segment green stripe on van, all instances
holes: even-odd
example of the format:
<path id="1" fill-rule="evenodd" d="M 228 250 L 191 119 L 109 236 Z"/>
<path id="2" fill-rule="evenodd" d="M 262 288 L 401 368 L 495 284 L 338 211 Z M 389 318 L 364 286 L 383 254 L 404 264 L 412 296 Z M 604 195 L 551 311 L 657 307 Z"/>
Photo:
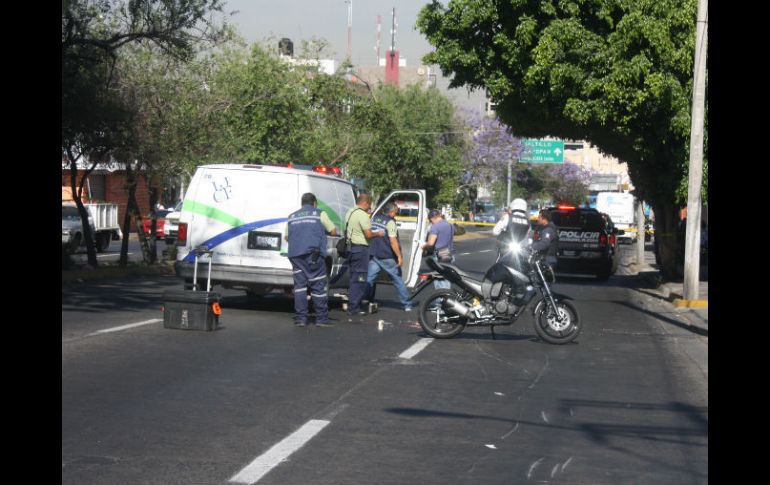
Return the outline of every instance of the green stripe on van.
<path id="1" fill-rule="evenodd" d="M 318 208 L 326 212 L 330 220 L 342 230 L 342 221 L 338 213 L 337 213 L 329 206 L 321 200 L 317 198 L 317 204 Z"/>
<path id="2" fill-rule="evenodd" d="M 238 227 L 246 224 L 238 218 L 213 207 L 194 201 L 185 201 L 183 205 L 183 210 L 202 215 L 208 218 L 216 220 L 234 227 Z"/>

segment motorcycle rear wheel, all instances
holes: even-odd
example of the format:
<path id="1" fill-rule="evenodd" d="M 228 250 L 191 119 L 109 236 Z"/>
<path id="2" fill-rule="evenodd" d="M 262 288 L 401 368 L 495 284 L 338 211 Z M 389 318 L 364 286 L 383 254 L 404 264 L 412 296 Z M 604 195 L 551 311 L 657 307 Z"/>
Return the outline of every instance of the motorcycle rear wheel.
<path id="1" fill-rule="evenodd" d="M 445 308 L 444 302 L 447 297 L 457 298 L 456 292 L 448 289 L 442 289 L 436 291 L 423 300 L 420 306 L 418 318 L 422 328 L 429 336 L 439 339 L 445 339 L 454 337 L 464 329 L 467 318 L 458 315 Z"/>
<path id="2" fill-rule="evenodd" d="M 565 344 L 571 342 L 580 334 L 582 327 L 578 313 L 575 307 L 567 301 L 557 301 L 556 304 L 559 314 L 562 318 L 561 321 L 557 320 L 554 315 L 550 312 L 549 305 L 543 305 L 541 310 L 536 316 L 534 323 L 535 329 L 537 333 L 542 339 L 551 344 Z"/>

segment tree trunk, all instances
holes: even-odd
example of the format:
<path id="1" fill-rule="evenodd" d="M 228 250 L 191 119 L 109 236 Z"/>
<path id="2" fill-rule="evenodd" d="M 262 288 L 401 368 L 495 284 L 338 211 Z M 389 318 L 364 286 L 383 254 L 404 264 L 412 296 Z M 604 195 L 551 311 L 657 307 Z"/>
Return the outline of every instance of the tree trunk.
<path id="1" fill-rule="evenodd" d="M 157 262 L 157 239 L 156 237 L 157 221 L 155 210 L 158 200 L 158 193 L 157 188 L 152 186 L 151 182 L 145 172 L 144 177 L 148 190 L 149 200 L 151 211 L 151 218 L 150 235 L 148 243 L 150 258 L 149 262 L 153 263 Z"/>
<path id="2" fill-rule="evenodd" d="M 677 279 L 678 275 L 676 258 L 677 242 L 678 242 L 677 227 L 679 216 L 678 207 L 673 204 L 663 204 L 654 206 L 655 218 L 655 236 L 657 249 L 660 259 L 659 267 L 661 275 L 664 279 L 669 281 Z"/>
<path id="3" fill-rule="evenodd" d="M 123 228 L 122 227 L 123 236 L 119 261 L 119 267 L 127 267 L 127 255 L 130 233 L 130 224 L 132 215 L 129 210 L 127 205 L 126 211 L 124 215 Z M 134 189 L 135 191 L 135 185 L 133 187 L 128 185 L 129 198 L 132 198 L 131 194 Z"/>
<path id="4" fill-rule="evenodd" d="M 67 154 L 70 164 L 70 184 L 73 199 L 75 202 L 80 216 L 83 229 L 83 236 L 86 244 L 88 264 L 95 268 L 98 266 L 94 241 L 94 236 L 91 231 L 91 227 L 89 223 L 89 214 L 82 201 L 82 189 L 85 181 L 95 167 L 97 162 L 93 162 L 90 168 L 86 170 L 78 185 L 77 176 L 77 161 L 82 154 L 75 157 L 71 149 L 67 148 Z"/>
<path id="5" fill-rule="evenodd" d="M 123 243 L 121 248 L 120 265 L 124 267 L 127 265 L 127 256 L 128 244 L 130 236 L 130 227 L 131 219 L 137 219 L 137 206 L 135 196 L 137 181 L 133 172 L 131 162 L 125 163 L 126 171 L 126 186 L 128 193 L 126 212 L 124 219 L 124 225 L 123 232 L 124 236 Z M 139 218 L 139 222 L 137 226 L 141 231 L 141 218 Z"/>

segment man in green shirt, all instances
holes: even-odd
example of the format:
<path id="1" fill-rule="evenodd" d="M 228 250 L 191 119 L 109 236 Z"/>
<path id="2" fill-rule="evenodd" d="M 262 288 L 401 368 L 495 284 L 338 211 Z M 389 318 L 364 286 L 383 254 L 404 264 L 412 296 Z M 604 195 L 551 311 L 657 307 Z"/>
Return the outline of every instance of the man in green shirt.
<path id="1" fill-rule="evenodd" d="M 362 193 L 357 197 L 357 205 L 347 212 L 345 218 L 347 222 L 346 235 L 351 240 L 351 251 L 349 259 L 350 282 L 348 298 L 348 315 L 365 315 L 368 313 L 360 307 L 362 299 L 367 295 L 367 279 L 369 263 L 369 239 L 386 236 L 384 231 L 371 231 L 372 227 L 368 212 L 371 208 L 371 198 L 369 194 Z"/>

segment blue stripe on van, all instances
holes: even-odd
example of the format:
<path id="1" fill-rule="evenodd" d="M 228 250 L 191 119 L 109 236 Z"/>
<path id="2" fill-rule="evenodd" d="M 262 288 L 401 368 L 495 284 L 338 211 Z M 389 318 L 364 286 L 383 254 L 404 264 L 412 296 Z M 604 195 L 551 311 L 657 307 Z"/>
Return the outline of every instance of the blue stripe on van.
<path id="1" fill-rule="evenodd" d="M 280 218 L 257 221 L 239 226 L 228 230 L 215 236 L 199 245 L 204 245 L 210 250 L 221 244 L 250 231 L 262 227 L 284 222 L 285 222 L 289 219 L 285 217 L 284 218 Z M 194 263 L 195 255 L 194 251 L 191 251 L 184 257 L 183 262 Z"/>

